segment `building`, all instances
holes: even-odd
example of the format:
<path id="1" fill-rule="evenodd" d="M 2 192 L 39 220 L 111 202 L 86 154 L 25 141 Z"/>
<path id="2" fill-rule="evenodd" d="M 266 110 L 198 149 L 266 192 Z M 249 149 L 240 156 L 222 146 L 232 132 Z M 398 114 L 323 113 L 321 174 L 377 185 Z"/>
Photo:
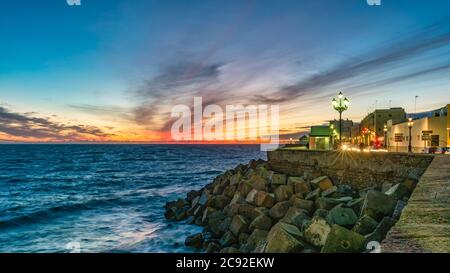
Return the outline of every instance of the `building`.
<path id="1" fill-rule="evenodd" d="M 348 119 L 343 119 L 342 122 L 342 141 L 343 143 L 347 142 L 351 142 L 352 134 L 352 128 L 354 125 L 353 121 Z M 336 130 L 337 140 L 339 140 L 339 134 L 340 124 L 339 120 L 335 120 L 337 119 L 330 121 L 330 127 Z"/>
<path id="2" fill-rule="evenodd" d="M 324 150 L 328 150 L 332 149 L 331 131 L 330 126 L 311 126 L 311 130 L 309 138 L 309 148 L 311 149 Z"/>
<path id="3" fill-rule="evenodd" d="M 447 106 L 432 111 L 411 115 L 414 123 L 411 129 L 411 144 L 413 152 L 426 152 L 430 148 L 443 148 L 450 147 L 450 117 L 449 113 L 450 109 L 450 104 L 445 105 Z M 404 152 L 408 150 L 409 140 L 409 131 L 408 122 L 404 122 L 396 124 L 393 122 L 388 122 L 388 147 L 390 151 L 395 151 Z"/>
<path id="4" fill-rule="evenodd" d="M 373 112 L 369 114 L 361 121 L 360 126 L 360 136 L 361 140 L 364 144 L 369 146 L 373 146 L 375 142 L 384 141 L 384 127 L 390 119 L 392 124 L 396 124 L 404 122 L 407 120 L 406 113 L 404 109 L 400 107 L 394 107 L 396 108 L 384 109 L 378 109 Z"/>

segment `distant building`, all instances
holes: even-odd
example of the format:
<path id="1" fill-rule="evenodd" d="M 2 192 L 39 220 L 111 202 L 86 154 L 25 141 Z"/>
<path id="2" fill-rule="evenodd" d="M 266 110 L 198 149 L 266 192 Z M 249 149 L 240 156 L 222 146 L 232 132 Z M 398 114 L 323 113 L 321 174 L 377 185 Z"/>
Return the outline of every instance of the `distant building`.
<path id="1" fill-rule="evenodd" d="M 346 119 L 345 121 L 343 118 L 342 123 L 342 141 L 345 142 L 350 142 L 352 137 L 352 128 L 354 124 L 352 120 Z M 337 138 L 339 141 L 339 129 L 340 127 L 339 122 L 340 124 L 339 120 L 332 120 L 331 122 L 330 120 L 330 125 L 332 128 L 336 130 Z"/>
<path id="2" fill-rule="evenodd" d="M 432 111 L 409 115 L 418 119 L 413 119 L 414 123 L 411 130 L 411 143 L 413 152 L 421 152 L 430 148 L 439 148 L 450 147 L 450 104 L 445 105 L 447 106 Z M 406 152 L 409 144 L 409 128 L 406 122 L 396 124 L 393 122 L 388 122 L 388 146 L 391 151 L 396 151 L 398 146 L 398 152 Z"/>
<path id="3" fill-rule="evenodd" d="M 330 126 L 311 126 L 311 130 L 309 138 L 309 148 L 311 149 L 324 150 L 328 150 L 332 149 L 331 132 Z"/>
<path id="4" fill-rule="evenodd" d="M 396 124 L 404 122 L 407 120 L 407 116 L 405 110 L 399 107 L 394 108 L 386 109 L 378 109 L 373 112 L 369 114 L 361 121 L 360 126 L 360 131 L 361 141 L 366 145 L 373 145 L 375 141 L 384 140 L 384 127 L 390 119 L 392 124 Z"/>

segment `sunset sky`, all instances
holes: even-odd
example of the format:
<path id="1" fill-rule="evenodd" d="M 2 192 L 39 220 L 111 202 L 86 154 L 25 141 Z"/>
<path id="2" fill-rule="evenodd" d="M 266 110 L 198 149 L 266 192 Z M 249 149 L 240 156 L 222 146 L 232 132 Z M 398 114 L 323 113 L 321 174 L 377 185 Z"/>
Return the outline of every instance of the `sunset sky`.
<path id="1" fill-rule="evenodd" d="M 351 100 L 351 107 L 343 116 L 358 121 L 374 108 L 404 107 L 407 112 L 414 112 L 414 97 L 418 94 L 417 111 L 431 110 L 450 103 L 450 1 L 382 0 L 382 6 L 368 6 L 365 0 L 334 1 L 316 0 L 241 0 L 192 0 L 186 1 L 164 0 L 82 0 L 82 6 L 68 6 L 65 0 L 2 0 L 0 11 L 0 142 L 121 141 L 163 142 L 171 141 L 170 130 L 173 120 L 170 116 L 172 107 L 178 104 L 193 105 L 193 96 L 202 96 L 204 104 L 275 104 L 280 106 L 281 135 L 296 136 L 313 124 L 321 124 L 338 116 L 331 106 L 331 99 L 341 90 Z"/>

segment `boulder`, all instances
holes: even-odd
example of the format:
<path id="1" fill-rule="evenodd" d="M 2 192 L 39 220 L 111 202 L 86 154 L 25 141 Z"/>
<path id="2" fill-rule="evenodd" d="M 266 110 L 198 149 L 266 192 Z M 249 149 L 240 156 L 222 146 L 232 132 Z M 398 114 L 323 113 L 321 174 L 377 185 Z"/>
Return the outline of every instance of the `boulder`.
<path id="1" fill-rule="evenodd" d="M 229 184 L 229 181 L 221 181 L 221 182 L 216 184 L 213 189 L 212 194 L 215 195 L 219 195 L 223 193 L 225 189 Z"/>
<path id="2" fill-rule="evenodd" d="M 267 180 L 262 177 L 261 175 L 256 174 L 254 175 L 253 175 L 249 181 L 250 185 L 255 189 L 265 191 L 267 190 Z"/>
<path id="3" fill-rule="evenodd" d="M 292 253 L 299 252 L 304 249 L 304 242 L 301 241 L 301 233 L 299 229 L 295 226 L 283 223 L 278 223 L 271 229 L 267 236 L 267 244 L 265 248 L 265 253 Z"/>
<path id="4" fill-rule="evenodd" d="M 291 186 L 285 185 L 281 185 L 277 187 L 274 192 L 276 202 L 279 202 L 287 200 L 293 195 L 293 191 Z"/>
<path id="5" fill-rule="evenodd" d="M 232 198 L 236 192 L 237 188 L 235 185 L 231 186 L 230 184 L 229 186 L 227 186 L 223 192 L 223 195 L 227 197 Z"/>
<path id="6" fill-rule="evenodd" d="M 352 229 L 352 231 L 356 232 L 362 235 L 366 235 L 374 231 L 378 224 L 378 222 L 369 216 L 367 215 L 365 215 L 358 219 L 358 220 Z"/>
<path id="7" fill-rule="evenodd" d="M 207 253 L 216 253 L 220 252 L 221 248 L 220 244 L 215 242 L 211 242 L 209 243 L 208 244 L 206 250 Z"/>
<path id="8" fill-rule="evenodd" d="M 314 204 L 316 209 L 321 209 L 330 210 L 340 203 L 336 199 L 332 198 L 324 197 L 321 197 L 317 198 Z"/>
<path id="9" fill-rule="evenodd" d="M 277 203 L 270 209 L 269 214 L 272 219 L 278 220 L 284 217 L 290 206 L 291 206 L 289 201 L 283 201 Z"/>
<path id="10" fill-rule="evenodd" d="M 216 211 L 217 210 L 211 207 L 208 207 L 204 210 L 202 218 L 202 223 L 207 223 L 208 220 L 210 215 Z"/>
<path id="11" fill-rule="evenodd" d="M 208 225 L 212 232 L 213 232 L 218 235 L 220 235 L 227 231 L 231 221 L 231 218 L 227 216 L 224 212 L 220 211 L 214 211 L 216 212 L 212 212 L 208 218 Z"/>
<path id="12" fill-rule="evenodd" d="M 307 242 L 317 247 L 321 247 L 324 245 L 331 230 L 331 226 L 329 224 L 325 219 L 318 217 L 313 217 L 313 219 L 309 222 L 308 226 L 304 228 L 304 237 Z"/>
<path id="13" fill-rule="evenodd" d="M 327 197 L 331 196 L 336 193 L 337 193 L 338 189 L 338 187 L 337 186 L 333 186 L 331 187 L 326 190 L 322 191 L 321 196 L 323 197 Z"/>
<path id="14" fill-rule="evenodd" d="M 388 190 L 384 193 L 387 195 L 393 196 L 397 199 L 400 200 L 406 197 L 407 198 L 410 196 L 411 192 L 408 187 L 403 184 L 400 184 L 400 183 L 393 186 Z"/>
<path id="15" fill-rule="evenodd" d="M 220 241 L 220 245 L 225 246 L 230 246 L 235 243 L 237 242 L 237 238 L 231 231 L 227 231 L 221 238 Z"/>
<path id="16" fill-rule="evenodd" d="M 196 233 L 198 234 L 188 235 L 185 241 L 185 245 L 190 247 L 194 247 L 199 249 L 202 247 L 203 243 L 203 234 L 201 233 Z"/>
<path id="17" fill-rule="evenodd" d="M 269 231 L 272 226 L 272 221 L 270 217 L 263 214 L 257 217 L 251 222 L 249 227 L 250 231 L 252 231 L 256 229 L 261 230 L 265 230 Z"/>
<path id="18" fill-rule="evenodd" d="M 332 209 L 329 212 L 326 218 L 327 221 L 331 224 L 336 224 L 344 227 L 348 227 L 350 228 L 354 226 L 358 220 L 358 218 L 355 212 L 350 208 L 345 208 L 338 206 L 337 206 Z"/>
<path id="19" fill-rule="evenodd" d="M 266 240 L 268 233 L 269 232 L 265 230 L 255 229 L 248 238 L 246 244 L 249 248 L 250 251 L 253 251 L 257 246 L 260 242 Z"/>
<path id="20" fill-rule="evenodd" d="M 308 193 L 305 197 L 306 200 L 314 200 L 320 197 L 321 189 L 319 188 L 316 189 Z"/>
<path id="21" fill-rule="evenodd" d="M 226 253 L 230 254 L 235 253 L 240 253 L 242 252 L 238 249 L 234 247 L 227 247 L 223 248 L 220 252 L 221 253 Z"/>
<path id="22" fill-rule="evenodd" d="M 197 203 L 199 202 L 200 198 L 200 196 L 197 196 L 195 197 L 194 197 L 191 203 L 191 208 L 194 208 L 200 205 Z"/>
<path id="23" fill-rule="evenodd" d="M 361 252 L 364 247 L 365 241 L 365 237 L 353 231 L 347 229 L 338 225 L 333 225 L 325 243 L 321 251 L 323 253 L 352 253 Z"/>
<path id="24" fill-rule="evenodd" d="M 246 202 L 251 204 L 255 204 L 257 193 L 258 195 L 258 190 L 254 189 L 252 189 L 248 194 L 245 200 Z"/>
<path id="25" fill-rule="evenodd" d="M 326 176 L 321 176 L 311 181 L 311 185 L 312 184 L 316 187 L 320 188 L 323 192 L 324 191 L 332 187 L 333 187 L 333 182 Z"/>
<path id="26" fill-rule="evenodd" d="M 202 193 L 198 201 L 198 205 L 205 206 L 207 205 L 210 198 L 210 194 L 208 190 L 206 189 L 205 188 L 202 192 Z"/>
<path id="27" fill-rule="evenodd" d="M 386 191 L 388 191 L 393 185 L 393 183 L 389 182 L 384 182 L 381 187 L 381 191 L 382 193 L 386 193 Z"/>
<path id="28" fill-rule="evenodd" d="M 273 173 L 270 177 L 270 181 L 272 185 L 286 185 L 287 181 L 287 176 L 285 174 Z"/>
<path id="29" fill-rule="evenodd" d="M 239 184 L 238 185 L 237 190 L 241 195 L 242 196 L 247 196 L 248 194 L 253 188 L 250 182 L 248 181 L 243 181 Z"/>
<path id="30" fill-rule="evenodd" d="M 258 212 L 255 207 L 249 204 L 243 204 L 239 206 L 238 214 L 245 217 L 250 222 L 262 213 Z"/>
<path id="31" fill-rule="evenodd" d="M 190 191 L 186 194 L 186 199 L 189 203 L 193 203 L 192 202 L 194 199 L 195 198 L 201 194 L 198 191 L 192 190 Z"/>
<path id="32" fill-rule="evenodd" d="M 239 172 L 236 173 L 230 177 L 230 185 L 237 185 L 242 179 L 242 174 Z"/>
<path id="33" fill-rule="evenodd" d="M 212 205 L 214 208 L 222 210 L 230 201 L 230 198 L 223 195 L 216 195 L 211 198 L 211 201 Z"/>
<path id="34" fill-rule="evenodd" d="M 250 234 L 246 233 L 242 232 L 244 233 L 240 233 L 238 237 L 238 243 L 241 244 L 245 244 Z"/>
<path id="35" fill-rule="evenodd" d="M 310 218 L 307 211 L 306 210 L 295 207 L 290 207 L 287 212 L 286 215 L 279 221 L 289 224 L 291 224 L 299 228 L 301 228 L 304 220 L 310 219 Z"/>
<path id="36" fill-rule="evenodd" d="M 235 236 L 239 236 L 240 233 L 249 231 L 248 230 L 248 224 L 244 217 L 243 217 L 240 215 L 235 215 L 232 220 L 230 226 L 230 230 Z"/>
<path id="37" fill-rule="evenodd" d="M 263 191 L 258 191 L 255 201 L 256 206 L 261 207 L 271 208 L 274 205 L 275 199 L 273 195 Z"/>
<path id="38" fill-rule="evenodd" d="M 314 208 L 314 202 L 310 200 L 306 200 L 298 198 L 294 196 L 290 199 L 290 201 L 292 205 L 293 206 L 300 209 L 303 209 L 311 213 Z"/>
<path id="39" fill-rule="evenodd" d="M 365 236 L 366 238 L 366 242 L 374 241 L 380 243 L 381 243 L 390 229 L 395 225 L 396 221 L 394 218 L 390 217 L 384 217 L 378 225 L 373 232 Z"/>
<path id="40" fill-rule="evenodd" d="M 229 204 L 229 205 L 236 204 L 241 204 L 245 202 L 246 201 L 242 195 L 238 192 L 236 193 L 235 193 Z"/>
<path id="41" fill-rule="evenodd" d="M 361 197 L 361 198 L 354 199 L 347 202 L 346 202 L 345 206 L 353 209 L 357 215 L 361 215 L 361 208 L 364 201 L 364 198 Z"/>
<path id="42" fill-rule="evenodd" d="M 242 204 L 237 203 L 231 204 L 231 203 L 225 207 L 223 211 L 223 212 L 227 214 L 227 216 L 233 216 L 239 213 L 239 209 L 241 205 Z"/>
<path id="43" fill-rule="evenodd" d="M 325 219 L 326 219 L 326 218 L 328 215 L 329 211 L 325 209 L 318 209 L 314 212 L 313 217 L 319 217 Z"/>
<path id="44" fill-rule="evenodd" d="M 361 209 L 361 215 L 368 215 L 376 220 L 381 220 L 385 216 L 391 216 L 394 210 L 397 203 L 397 198 L 393 195 L 389 195 L 378 192 L 374 190 L 370 190 L 366 195 L 364 202 Z"/>

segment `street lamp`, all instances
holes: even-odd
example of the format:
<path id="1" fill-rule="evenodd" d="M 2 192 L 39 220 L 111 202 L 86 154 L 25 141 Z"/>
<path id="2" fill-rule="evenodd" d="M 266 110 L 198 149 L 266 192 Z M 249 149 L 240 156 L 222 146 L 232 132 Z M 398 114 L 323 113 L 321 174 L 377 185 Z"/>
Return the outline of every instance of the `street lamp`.
<path id="1" fill-rule="evenodd" d="M 408 152 L 410 152 L 411 154 L 412 150 L 411 139 L 411 134 L 412 128 L 414 124 L 414 123 L 411 117 L 410 117 L 407 124 L 409 129 L 409 137 Z"/>
<path id="2" fill-rule="evenodd" d="M 384 147 L 386 150 L 387 146 L 387 134 L 388 128 L 387 130 L 387 125 L 385 124 L 383 129 L 384 133 Z"/>
<path id="3" fill-rule="evenodd" d="M 350 103 L 348 99 L 344 97 L 343 93 L 341 92 L 340 91 L 337 98 L 333 98 L 332 103 L 333 108 L 337 111 L 339 112 L 339 145 L 342 145 L 342 112 L 343 112 L 348 109 L 349 103 Z"/>

